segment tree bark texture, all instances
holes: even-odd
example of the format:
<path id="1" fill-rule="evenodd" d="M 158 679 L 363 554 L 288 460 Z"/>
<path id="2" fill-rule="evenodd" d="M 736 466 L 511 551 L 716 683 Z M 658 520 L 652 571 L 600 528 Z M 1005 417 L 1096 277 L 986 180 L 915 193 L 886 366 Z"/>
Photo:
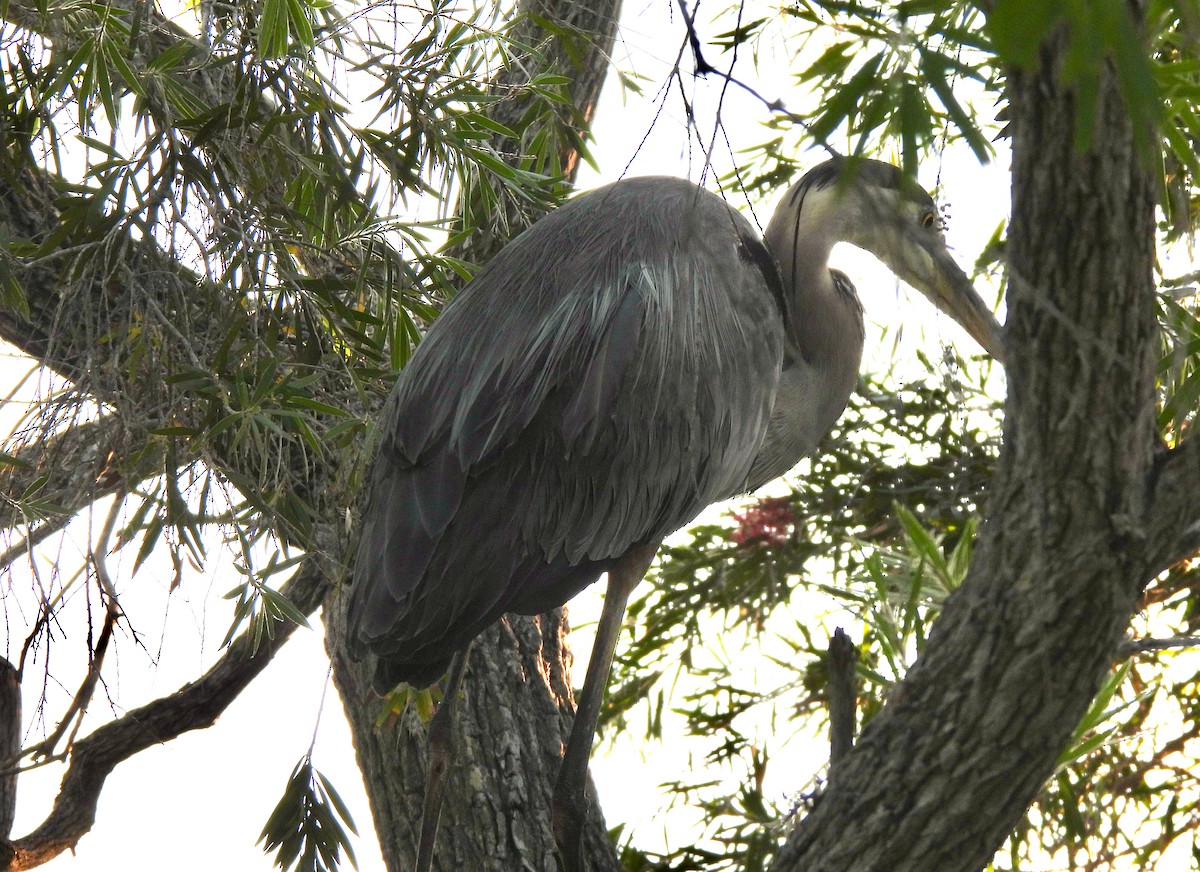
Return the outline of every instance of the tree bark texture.
<path id="1" fill-rule="evenodd" d="M 1075 104 L 1059 77 L 1062 43 L 1056 36 L 1044 49 L 1039 67 L 1009 77 L 1013 131 L 1013 208 L 1009 242 L 1008 394 L 1003 452 L 970 578 L 947 602 L 922 657 L 837 771 L 813 813 L 798 825 L 777 859 L 776 870 L 919 870 L 929 872 L 983 868 L 1037 794 L 1099 687 L 1136 605 L 1139 586 L 1154 570 L 1145 532 L 1155 522 L 1150 502 L 1156 440 L 1154 366 L 1157 349 L 1153 278 L 1155 185 L 1150 161 L 1134 150 L 1134 136 L 1111 74 L 1100 87 L 1096 133 L 1087 152 L 1073 151 Z"/>
<path id="2" fill-rule="evenodd" d="M 454 759 L 449 769 L 433 869 L 551 872 L 557 868 L 550 812 L 553 790 L 574 714 L 565 609 L 533 619 L 512 614 L 482 634 L 473 645 L 454 728 Z M 327 607 L 327 646 L 334 668 L 334 679 L 351 727 L 385 863 L 394 872 L 412 867 L 420 832 L 427 757 L 427 726 L 411 709 L 396 717 L 381 717 L 384 701 L 370 689 L 369 673 L 344 655 L 342 602 L 336 600 Z M 519 89 L 531 75 L 550 72 L 571 77 L 570 96 L 577 116 L 559 120 L 559 129 L 574 128 L 578 137 L 585 136 L 605 78 L 620 13 L 620 0 L 583 4 L 553 0 L 526 0 L 519 9 L 525 17 L 516 41 L 538 48 L 534 70 L 512 63 L 494 82 L 495 91 L 514 95 L 496 104 L 492 116 L 509 129 L 522 130 L 526 106 Z M 525 205 L 502 198 L 493 213 L 465 215 L 475 209 L 470 182 L 465 180 L 459 218 L 476 229 L 462 247 L 465 258 L 483 263 L 536 218 Z M 591 808 L 584 830 L 583 854 L 592 870 L 617 870 L 621 868 L 591 787 Z M 569 135 L 556 148 L 564 176 L 573 178 L 579 163 L 577 144 Z M 492 144 L 508 161 L 524 161 L 525 142 L 502 138 Z"/>
<path id="3" fill-rule="evenodd" d="M 549 806 L 574 708 L 569 685 L 570 656 L 563 643 L 567 628 L 563 610 L 534 619 L 508 617 L 482 634 L 473 647 L 454 726 L 455 757 L 447 776 L 446 796 L 434 859 L 434 870 L 478 869 L 484 872 L 557 869 Z M 370 690 L 369 672 L 335 652 L 335 677 L 350 723 L 384 858 L 389 869 L 410 869 L 415 859 L 425 780 L 427 727 L 411 707 L 398 716 L 382 717 L 383 701 Z M 593 792 L 584 849 L 593 869 L 620 870 Z M 341 624 L 330 626 L 330 638 L 337 638 Z"/>
<path id="4" fill-rule="evenodd" d="M 8 839 L 15 816 L 17 777 L 15 769 L 20 748 L 22 723 L 20 677 L 15 667 L 6 659 L 0 657 L 0 842 Z M 0 854 L 0 862 L 4 856 Z"/>

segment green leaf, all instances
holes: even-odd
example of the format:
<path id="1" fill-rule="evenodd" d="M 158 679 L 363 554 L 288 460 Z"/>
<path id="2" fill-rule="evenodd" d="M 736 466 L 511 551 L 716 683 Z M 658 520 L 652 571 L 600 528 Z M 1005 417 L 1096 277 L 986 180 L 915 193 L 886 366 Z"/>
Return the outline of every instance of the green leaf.
<path id="1" fill-rule="evenodd" d="M 1005 63 L 1014 67 L 1029 68 L 1036 63 L 1040 46 L 1053 27 L 1065 17 L 1064 0 L 995 0 L 987 15 L 985 30 L 998 57 Z"/>
<path id="2" fill-rule="evenodd" d="M 297 625 L 307 629 L 311 629 L 306 615 L 302 612 L 284 595 L 279 591 L 266 587 L 262 587 L 261 594 L 264 604 L 273 615 L 280 616 Z"/>
<path id="3" fill-rule="evenodd" d="M 971 114 L 966 111 L 954 93 L 947 76 L 949 65 L 946 58 L 939 52 L 920 49 L 927 81 L 937 96 L 955 126 L 981 164 L 989 163 L 992 155 L 992 148 Z"/>
<path id="4" fill-rule="evenodd" d="M 28 320 L 30 316 L 30 309 L 23 285 L 12 266 L 12 259 L 10 249 L 6 246 L 0 245 L 0 306 L 17 314 L 22 320 Z"/>
<path id="5" fill-rule="evenodd" d="M 263 0 L 259 28 L 259 49 L 263 59 L 276 59 L 286 54 L 288 49 L 289 0 Z"/>
<path id="6" fill-rule="evenodd" d="M 28 469 L 32 468 L 29 463 L 13 455 L 0 450 L 0 466 L 6 466 L 15 468 Z"/>
<path id="7" fill-rule="evenodd" d="M 275 852 L 275 864 L 284 871 L 294 868 L 299 872 L 332 872 L 338 868 L 343 850 L 353 867 L 357 865 L 347 830 L 357 833 L 348 809 L 327 777 L 313 768 L 310 756 L 306 755 L 297 765 L 288 780 L 281 798 L 269 816 L 259 839 L 266 853 Z"/>
<path id="8" fill-rule="evenodd" d="M 947 562 L 938 543 L 909 510 L 897 503 L 895 507 L 896 515 L 901 522 L 911 553 L 931 568 L 942 583 L 947 592 L 957 587 L 957 580 L 951 578 Z"/>
<path id="9" fill-rule="evenodd" d="M 809 127 L 809 134 L 818 142 L 824 142 L 841 124 L 849 119 L 856 110 L 863 96 L 878 84 L 879 72 L 887 53 L 882 52 L 867 60 L 850 80 L 840 87 L 836 87 L 832 96 L 826 100 L 819 115 L 815 118 Z"/>

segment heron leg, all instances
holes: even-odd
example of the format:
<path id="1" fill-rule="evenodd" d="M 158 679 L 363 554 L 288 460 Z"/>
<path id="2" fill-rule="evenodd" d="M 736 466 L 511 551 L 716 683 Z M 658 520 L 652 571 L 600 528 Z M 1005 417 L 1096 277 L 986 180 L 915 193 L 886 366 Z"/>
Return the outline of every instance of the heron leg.
<path id="1" fill-rule="evenodd" d="M 453 742 L 453 717 L 468 661 L 471 644 L 454 655 L 450 666 L 442 700 L 429 723 L 427 748 L 428 760 L 420 838 L 415 872 L 430 872 L 445 789 L 445 776 L 452 758 Z"/>
<path id="2" fill-rule="evenodd" d="M 583 688 L 580 695 L 572 728 L 556 784 L 553 801 L 553 828 L 563 872 L 582 872 L 582 829 L 587 809 L 586 787 L 588 767 L 594 735 L 628 598 L 647 571 L 658 548 L 657 543 L 634 549 L 622 558 L 609 571 L 608 585 Z"/>

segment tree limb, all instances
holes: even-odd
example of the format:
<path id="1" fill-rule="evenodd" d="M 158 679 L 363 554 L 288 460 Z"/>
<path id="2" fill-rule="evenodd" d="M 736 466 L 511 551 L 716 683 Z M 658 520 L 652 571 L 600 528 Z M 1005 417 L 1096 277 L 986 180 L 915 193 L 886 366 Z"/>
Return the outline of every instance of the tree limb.
<path id="1" fill-rule="evenodd" d="M 15 667 L 6 658 L 0 658 L 0 864 L 5 862 L 6 851 L 4 845 L 9 838 L 16 811 L 17 772 L 16 763 L 20 749 L 21 723 L 21 699 L 19 675 Z"/>
<path id="2" fill-rule="evenodd" d="M 226 289 L 187 270 L 149 239 L 135 239 L 126 230 L 112 243 L 104 270 L 66 276 L 47 258 L 18 271 L 29 307 L 29 318 L 0 307 L 0 337 L 75 383 L 79 390 L 111 406 L 114 423 L 62 438 L 62 449 L 79 454 L 85 472 L 101 463 L 97 478 L 112 461 L 110 445 L 147 446 L 126 458 L 130 468 L 116 468 L 117 477 L 134 481 L 174 466 L 161 455 L 162 445 L 147 436 L 156 427 L 192 429 L 198 438 L 169 441 L 178 457 L 200 457 L 238 482 L 269 495 L 285 492 L 319 516 L 323 505 L 339 506 L 345 491 L 337 479 L 348 471 L 337 463 L 317 463 L 306 443 L 285 431 L 271 431 L 266 445 L 231 438 L 205 440 L 205 428 L 232 411 L 218 390 L 206 397 L 165 377 L 184 365 L 220 378 L 235 378 L 261 355 L 275 360 L 280 378 L 294 373 L 313 378 L 307 388 L 312 398 L 344 411 L 345 418 L 315 412 L 311 419 L 334 427 L 349 418 L 365 418 L 367 398 L 336 354 L 314 364 L 300 341 L 265 344 L 267 335 L 291 336 L 290 325 L 281 324 L 270 311 L 255 312 L 253 319 L 229 299 Z M 54 180 L 27 168 L 0 174 L 0 237 L 40 241 L 58 230 L 58 211 L 53 200 Z M 154 341 L 135 357 L 125 342 L 102 341 L 115 324 L 138 324 L 142 333 L 154 332 Z M 309 551 L 305 530 L 280 522 L 280 536 Z M 87 491 L 87 476 L 67 486 L 67 505 L 79 506 Z M 68 464 L 54 476 L 80 474 Z M 95 445 L 89 450 L 88 439 L 112 440 Z M 97 496 L 106 490 L 100 481 Z"/>
<path id="3" fill-rule="evenodd" d="M 10 872 L 34 868 L 75 845 L 94 823 L 97 803 L 107 777 L 118 764 L 146 748 L 174 739 L 182 733 L 210 726 L 266 666 L 294 631 L 297 625 L 285 622 L 275 625 L 273 634 L 264 636 L 256 649 L 250 630 L 242 633 L 211 669 L 195 682 L 189 683 L 170 696 L 163 697 L 109 722 L 75 744 L 57 799 L 49 816 L 32 833 L 1 846 L 13 852 L 5 871 Z M 305 615 L 310 615 L 317 609 L 333 583 L 322 558 L 310 556 L 280 591 Z"/>
<path id="4" fill-rule="evenodd" d="M 140 425 L 116 415 L 105 415 L 96 420 L 71 425 L 52 434 L 38 433 L 22 434 L 4 448 L 16 462 L 0 467 L 0 529 L 13 529 L 29 524 L 33 535 L 43 536 L 45 528 L 56 529 L 95 501 L 133 486 L 165 471 L 166 451 L 162 441 L 154 442 L 148 434 L 149 425 Z M 25 508 L 29 499 L 46 508 L 32 514 Z M 0 558 L 0 568 L 12 560 L 6 555 Z M 199 458 L 186 456 L 180 459 L 182 465 Z"/>
<path id="5" fill-rule="evenodd" d="M 1145 530 L 1151 577 L 1200 550 L 1200 439 L 1193 435 L 1165 455 L 1158 463 Z"/>

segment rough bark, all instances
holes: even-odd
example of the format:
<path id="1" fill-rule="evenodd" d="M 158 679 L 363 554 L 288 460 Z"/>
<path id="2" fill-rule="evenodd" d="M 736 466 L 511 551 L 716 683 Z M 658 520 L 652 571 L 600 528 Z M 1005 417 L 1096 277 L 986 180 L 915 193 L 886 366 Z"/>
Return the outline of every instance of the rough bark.
<path id="1" fill-rule="evenodd" d="M 550 816 L 552 793 L 574 709 L 570 685 L 566 614 L 562 610 L 533 619 L 512 615 L 483 634 L 473 647 L 456 726 L 456 759 L 450 771 L 434 863 L 436 870 L 556 870 Z M 366 672 L 343 655 L 341 607 L 330 607 L 326 642 L 334 667 L 334 679 L 350 723 L 385 862 L 390 870 L 409 869 L 414 861 L 420 825 L 426 762 L 426 729 L 414 712 L 380 722 L 381 700 L 371 690 Z M 539 48 L 534 71 L 516 62 L 501 74 L 494 88 L 519 94 L 519 84 L 533 74 L 550 71 L 571 77 L 571 101 L 578 115 L 560 120 L 585 134 L 605 77 L 620 10 L 620 0 L 582 5 L 554 0 L 530 0 L 520 6 L 525 19 L 516 41 Z M 482 263 L 535 218 L 526 205 L 507 200 L 491 215 L 463 215 L 474 208 L 469 186 L 465 190 L 459 218 L 477 229 L 463 248 L 466 258 Z M 591 810 L 584 831 L 584 854 L 595 871 L 621 868 L 593 792 Z M 527 108 L 519 97 L 497 103 L 495 118 L 516 131 Z M 579 161 L 575 140 L 567 135 L 557 148 L 564 175 L 572 178 Z M 522 161 L 525 144 L 500 138 L 492 145 L 510 161 Z M 563 32 L 579 34 L 583 39 L 555 35 Z M 554 32 L 543 29 L 542 22 L 551 22 Z"/>
<path id="2" fill-rule="evenodd" d="M 853 747 L 857 723 L 857 649 L 846 633 L 839 626 L 833 634 L 828 645 L 825 661 L 828 672 L 827 698 L 830 726 L 830 768 L 835 767 Z"/>
<path id="3" fill-rule="evenodd" d="M 17 777 L 15 769 L 17 755 L 20 749 L 21 725 L 21 695 L 18 671 L 8 660 L 0 657 L 0 841 L 7 841 L 15 817 Z"/>
<path id="4" fill-rule="evenodd" d="M 536 619 L 507 618 L 483 633 L 473 646 L 455 727 L 456 758 L 447 775 L 447 793 L 434 860 L 434 870 L 556 870 L 549 810 L 551 796 L 573 710 L 569 681 L 570 654 L 562 644 L 567 626 L 562 610 Z M 381 719 L 384 701 L 370 691 L 369 673 L 335 652 L 335 677 L 348 715 L 384 859 L 389 869 L 412 868 L 420 827 L 426 763 L 426 726 L 411 707 L 400 716 Z M 594 869 L 620 869 L 593 794 L 593 811 L 585 831 L 585 853 Z M 330 626 L 331 638 L 337 638 L 341 624 Z"/>
<path id="5" fill-rule="evenodd" d="M 1058 77 L 1061 43 L 1046 45 L 1039 68 L 1010 76 L 1013 140 L 1013 208 L 1009 242 L 1008 395 L 1003 452 L 971 576 L 948 602 L 931 635 L 925 654 L 838 769 L 814 812 L 795 829 L 776 861 L 775 870 L 967 870 L 983 868 L 1036 795 L 1100 684 L 1134 609 L 1139 585 L 1155 567 L 1146 532 L 1159 522 L 1150 509 L 1155 443 L 1153 250 L 1155 187 L 1149 161 L 1135 153 L 1133 132 L 1110 75 L 1100 88 L 1097 136 L 1084 154 L 1072 150 L 1074 104 Z"/>

